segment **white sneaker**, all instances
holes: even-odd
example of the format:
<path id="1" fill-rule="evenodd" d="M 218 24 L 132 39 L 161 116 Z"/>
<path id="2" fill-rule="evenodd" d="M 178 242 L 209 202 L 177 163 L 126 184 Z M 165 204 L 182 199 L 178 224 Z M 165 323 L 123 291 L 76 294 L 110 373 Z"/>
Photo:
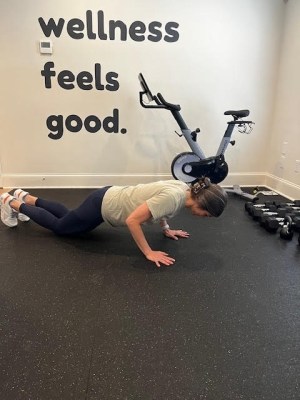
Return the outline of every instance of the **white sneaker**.
<path id="1" fill-rule="evenodd" d="M 17 226 L 18 223 L 17 216 L 18 213 L 10 207 L 9 203 L 13 200 L 14 200 L 14 197 L 8 193 L 4 193 L 0 196 L 1 212 L 1 219 L 3 223 L 9 227 L 13 227 Z"/>
<path id="2" fill-rule="evenodd" d="M 29 218 L 28 216 L 24 214 L 19 212 L 17 215 L 17 218 L 22 222 L 26 222 L 30 220 L 30 216 Z"/>
<path id="3" fill-rule="evenodd" d="M 25 196 L 29 194 L 29 193 L 21 189 L 17 189 L 14 191 L 14 195 L 13 195 L 16 199 L 21 201 L 24 202 L 24 200 Z"/>
<path id="4" fill-rule="evenodd" d="M 29 193 L 21 189 L 16 189 L 14 193 L 14 197 L 18 200 L 25 202 L 24 200 L 26 195 L 30 194 Z M 18 213 L 18 215 L 17 217 L 20 221 L 25 222 L 29 221 L 30 219 L 29 217 L 22 213 Z"/>

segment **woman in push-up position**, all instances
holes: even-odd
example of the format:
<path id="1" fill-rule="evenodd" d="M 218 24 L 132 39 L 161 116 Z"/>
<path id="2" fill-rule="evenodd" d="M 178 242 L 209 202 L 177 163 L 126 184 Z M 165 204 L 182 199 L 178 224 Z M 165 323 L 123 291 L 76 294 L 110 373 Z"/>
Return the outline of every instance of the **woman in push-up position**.
<path id="1" fill-rule="evenodd" d="M 105 221 L 112 226 L 127 226 L 135 242 L 147 259 L 155 263 L 158 268 L 162 264 L 168 266 L 173 264 L 175 260 L 164 252 L 151 249 L 142 230 L 142 224 L 159 222 L 164 235 L 172 239 L 186 238 L 190 235 L 184 231 L 171 229 L 167 221 L 185 207 L 189 209 L 193 215 L 201 217 L 219 217 L 227 204 L 227 195 L 224 189 L 216 184 L 212 184 L 208 178 L 203 178 L 190 186 L 180 181 L 170 180 L 132 186 L 107 186 L 92 192 L 78 208 L 71 210 L 59 203 L 38 198 L 21 189 L 15 190 L 14 194 L 4 193 L 0 196 L 1 208 L 1 219 L 4 224 L 10 227 L 16 227 L 19 221 L 27 221 L 31 219 L 41 226 L 52 231 L 58 235 L 76 235 L 90 231 Z"/>

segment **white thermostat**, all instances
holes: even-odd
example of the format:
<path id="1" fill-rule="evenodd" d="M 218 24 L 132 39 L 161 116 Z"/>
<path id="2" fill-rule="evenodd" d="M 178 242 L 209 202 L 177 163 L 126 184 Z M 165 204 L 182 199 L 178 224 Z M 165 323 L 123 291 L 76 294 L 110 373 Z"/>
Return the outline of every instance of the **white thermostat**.
<path id="1" fill-rule="evenodd" d="M 39 45 L 40 53 L 43 54 L 52 54 L 53 52 L 53 48 L 52 41 L 50 40 L 40 40 Z"/>

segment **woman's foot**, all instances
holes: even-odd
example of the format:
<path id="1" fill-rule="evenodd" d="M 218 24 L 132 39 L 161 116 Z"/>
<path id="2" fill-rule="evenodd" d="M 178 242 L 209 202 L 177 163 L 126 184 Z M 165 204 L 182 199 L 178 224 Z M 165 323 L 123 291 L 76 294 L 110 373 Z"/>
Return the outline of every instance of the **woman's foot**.
<path id="1" fill-rule="evenodd" d="M 18 222 L 17 218 L 18 214 L 10 205 L 11 201 L 15 200 L 13 196 L 8 193 L 4 193 L 0 196 L 1 214 L 1 220 L 5 225 L 9 227 L 13 227 L 17 226 Z"/>
<path id="2" fill-rule="evenodd" d="M 14 195 L 16 199 L 21 201 L 27 204 L 35 206 L 35 204 L 38 198 L 21 189 L 17 189 L 16 191 L 15 189 Z"/>
<path id="3" fill-rule="evenodd" d="M 25 203 L 25 199 L 28 195 L 29 197 L 29 193 L 21 189 L 16 189 L 14 193 L 14 197 L 18 200 L 24 203 Z M 20 221 L 25 222 L 29 221 L 30 219 L 29 217 L 24 214 L 19 212 L 17 217 Z"/>
<path id="4" fill-rule="evenodd" d="M 16 189 L 14 192 L 14 197 L 19 200 L 23 202 L 25 202 L 25 199 L 28 194 L 29 196 L 29 193 L 21 189 Z"/>

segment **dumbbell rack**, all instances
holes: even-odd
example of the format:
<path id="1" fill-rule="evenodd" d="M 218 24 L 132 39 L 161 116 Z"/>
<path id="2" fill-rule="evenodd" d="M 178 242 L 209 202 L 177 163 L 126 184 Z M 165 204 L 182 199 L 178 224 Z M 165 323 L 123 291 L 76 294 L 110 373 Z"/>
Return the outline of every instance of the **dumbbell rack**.
<path id="1" fill-rule="evenodd" d="M 293 238 L 294 232 L 299 232 L 298 242 L 300 246 L 300 200 L 295 200 L 290 202 L 268 201 L 263 203 L 253 202 L 245 202 L 245 209 L 254 220 L 259 222 L 261 226 L 265 228 L 268 232 L 275 233 L 279 230 L 281 239 L 290 240 Z"/>

